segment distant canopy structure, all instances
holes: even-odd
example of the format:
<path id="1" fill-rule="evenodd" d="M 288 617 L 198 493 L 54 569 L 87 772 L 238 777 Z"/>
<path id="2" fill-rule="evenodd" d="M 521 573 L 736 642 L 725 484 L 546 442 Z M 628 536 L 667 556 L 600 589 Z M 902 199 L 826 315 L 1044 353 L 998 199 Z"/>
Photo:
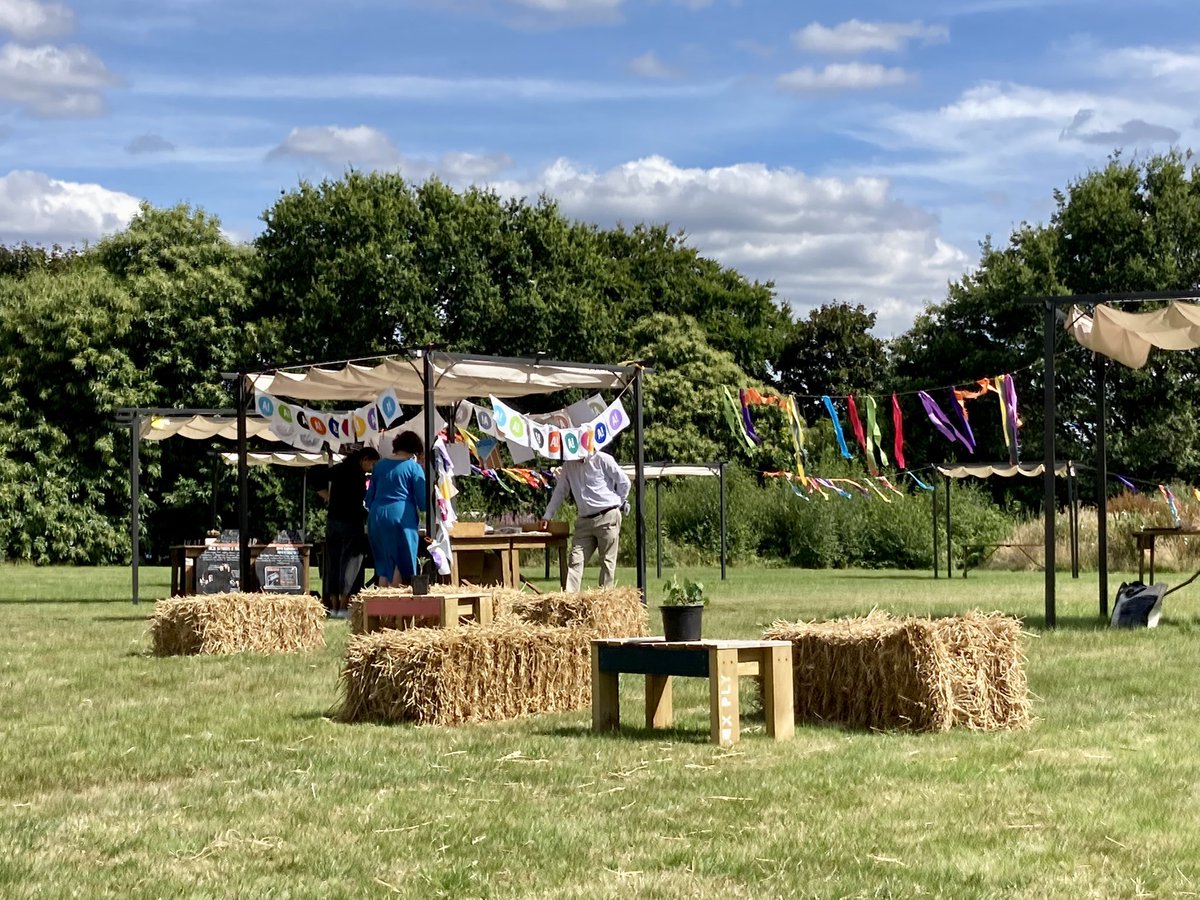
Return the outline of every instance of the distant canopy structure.
<path id="1" fill-rule="evenodd" d="M 1200 304 L 1175 300 L 1163 307 L 1149 312 L 1127 312 L 1105 305 L 1096 305 L 1090 315 L 1078 306 L 1070 307 L 1066 328 L 1077 342 L 1087 348 L 1117 361 L 1131 368 L 1139 369 L 1145 366 L 1152 348 L 1175 351 L 1200 348 Z"/>

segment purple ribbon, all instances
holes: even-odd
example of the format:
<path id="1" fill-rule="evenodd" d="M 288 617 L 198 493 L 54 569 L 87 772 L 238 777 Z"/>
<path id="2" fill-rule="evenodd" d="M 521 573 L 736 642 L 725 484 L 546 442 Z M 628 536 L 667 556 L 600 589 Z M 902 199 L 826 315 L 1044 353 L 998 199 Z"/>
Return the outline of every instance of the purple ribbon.
<path id="1" fill-rule="evenodd" d="M 961 432 L 954 421 L 943 412 L 932 397 L 924 391 L 918 391 L 918 397 L 927 414 L 929 419 L 939 433 L 952 442 L 959 441 L 973 454 L 975 446 L 973 436 L 970 431 L 969 426 L 965 426 L 965 434 Z M 960 421 L 965 425 L 965 420 L 951 391 L 952 406 L 958 411 Z"/>
<path id="2" fill-rule="evenodd" d="M 950 394 L 950 405 L 952 426 L 958 438 L 964 445 L 970 454 L 975 454 L 976 444 L 972 430 L 966 417 L 964 409 L 955 396 L 952 388 Z"/>

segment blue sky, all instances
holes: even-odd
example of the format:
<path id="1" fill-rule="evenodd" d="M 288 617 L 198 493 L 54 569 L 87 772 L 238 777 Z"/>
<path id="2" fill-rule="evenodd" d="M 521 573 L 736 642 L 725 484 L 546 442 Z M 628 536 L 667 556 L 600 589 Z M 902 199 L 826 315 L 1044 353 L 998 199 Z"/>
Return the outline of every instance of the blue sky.
<path id="1" fill-rule="evenodd" d="M 255 236 L 262 211 L 300 180 L 339 176 L 348 166 L 396 170 L 417 181 L 435 173 L 455 185 L 486 184 L 508 195 L 554 195 L 568 215 L 603 225 L 655 220 L 685 230 L 698 249 L 776 287 L 800 311 L 833 299 L 862 303 L 879 313 L 881 334 L 896 333 L 977 261 L 979 243 L 988 233 L 1002 239 L 1021 221 L 1046 221 L 1054 191 L 1120 149 L 1128 156 L 1196 145 L 1200 89 L 1200 6 L 1181 2 L 1083 0 L 918 0 L 908 3 L 803 4 L 749 0 L 74 0 L 0 0 L 0 241 L 89 241 L 123 226 L 142 198 L 156 205 L 195 204 L 218 216 L 237 240 Z"/>

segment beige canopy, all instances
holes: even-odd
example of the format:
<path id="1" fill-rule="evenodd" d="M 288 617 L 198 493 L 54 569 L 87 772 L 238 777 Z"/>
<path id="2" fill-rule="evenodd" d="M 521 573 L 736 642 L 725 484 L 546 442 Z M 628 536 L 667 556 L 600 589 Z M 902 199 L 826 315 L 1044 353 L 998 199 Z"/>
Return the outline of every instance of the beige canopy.
<path id="1" fill-rule="evenodd" d="M 175 436 L 198 440 L 217 438 L 237 439 L 237 416 L 192 415 L 183 417 L 151 416 L 142 419 L 140 435 L 144 440 L 160 441 Z M 246 424 L 248 437 L 260 437 L 266 440 L 275 441 L 279 440 L 270 430 L 268 421 L 258 418 L 248 418 Z"/>
<path id="2" fill-rule="evenodd" d="M 597 390 L 622 388 L 635 369 L 621 366 L 604 367 L 581 364 L 471 357 L 431 351 L 431 359 L 437 403 L 447 404 L 490 395 L 512 398 L 571 389 Z M 422 351 L 412 356 L 389 357 L 374 361 L 351 362 L 339 367 L 313 366 L 247 375 L 251 388 L 276 396 L 304 400 L 370 402 L 390 387 L 401 404 L 422 404 L 424 399 Z"/>
<path id="3" fill-rule="evenodd" d="M 957 479 L 969 477 L 987 478 L 993 475 L 1004 477 L 1012 477 L 1016 476 L 1035 477 L 1043 475 L 1045 471 L 1045 463 L 1022 463 L 1015 465 L 1004 463 L 971 463 L 973 464 L 937 465 L 937 469 L 942 475 Z M 1060 476 L 1069 474 L 1069 463 L 1061 462 L 1055 465 L 1055 473 Z"/>
<path id="4" fill-rule="evenodd" d="M 247 463 L 251 466 L 262 466 L 267 465 L 302 468 L 327 465 L 341 461 L 343 456 L 336 454 L 329 458 L 321 453 L 295 452 L 247 452 Z M 219 455 L 230 466 L 238 466 L 238 454 L 234 452 L 224 452 Z"/>
<path id="5" fill-rule="evenodd" d="M 1071 307 L 1066 324 L 1067 330 L 1081 345 L 1133 368 L 1145 367 L 1151 347 L 1167 350 L 1188 350 L 1200 347 L 1200 305 L 1191 302 L 1173 301 L 1161 309 L 1139 313 L 1126 312 L 1103 305 L 1097 305 L 1090 316 L 1077 307 Z"/>

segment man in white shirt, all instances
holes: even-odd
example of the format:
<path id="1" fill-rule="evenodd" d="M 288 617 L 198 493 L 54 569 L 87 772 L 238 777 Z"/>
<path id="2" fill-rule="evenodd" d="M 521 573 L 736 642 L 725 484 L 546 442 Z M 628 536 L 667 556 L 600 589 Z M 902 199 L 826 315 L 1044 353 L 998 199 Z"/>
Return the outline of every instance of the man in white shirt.
<path id="1" fill-rule="evenodd" d="M 559 471 L 556 485 L 542 521 L 543 530 L 568 496 L 573 499 L 578 511 L 571 551 L 566 588 L 567 592 L 578 592 L 581 586 L 583 570 L 595 550 L 600 552 L 599 586 L 603 587 L 614 584 L 622 517 L 628 509 L 627 498 L 630 488 L 630 480 L 611 456 L 601 450 L 584 459 L 564 461 Z"/>

